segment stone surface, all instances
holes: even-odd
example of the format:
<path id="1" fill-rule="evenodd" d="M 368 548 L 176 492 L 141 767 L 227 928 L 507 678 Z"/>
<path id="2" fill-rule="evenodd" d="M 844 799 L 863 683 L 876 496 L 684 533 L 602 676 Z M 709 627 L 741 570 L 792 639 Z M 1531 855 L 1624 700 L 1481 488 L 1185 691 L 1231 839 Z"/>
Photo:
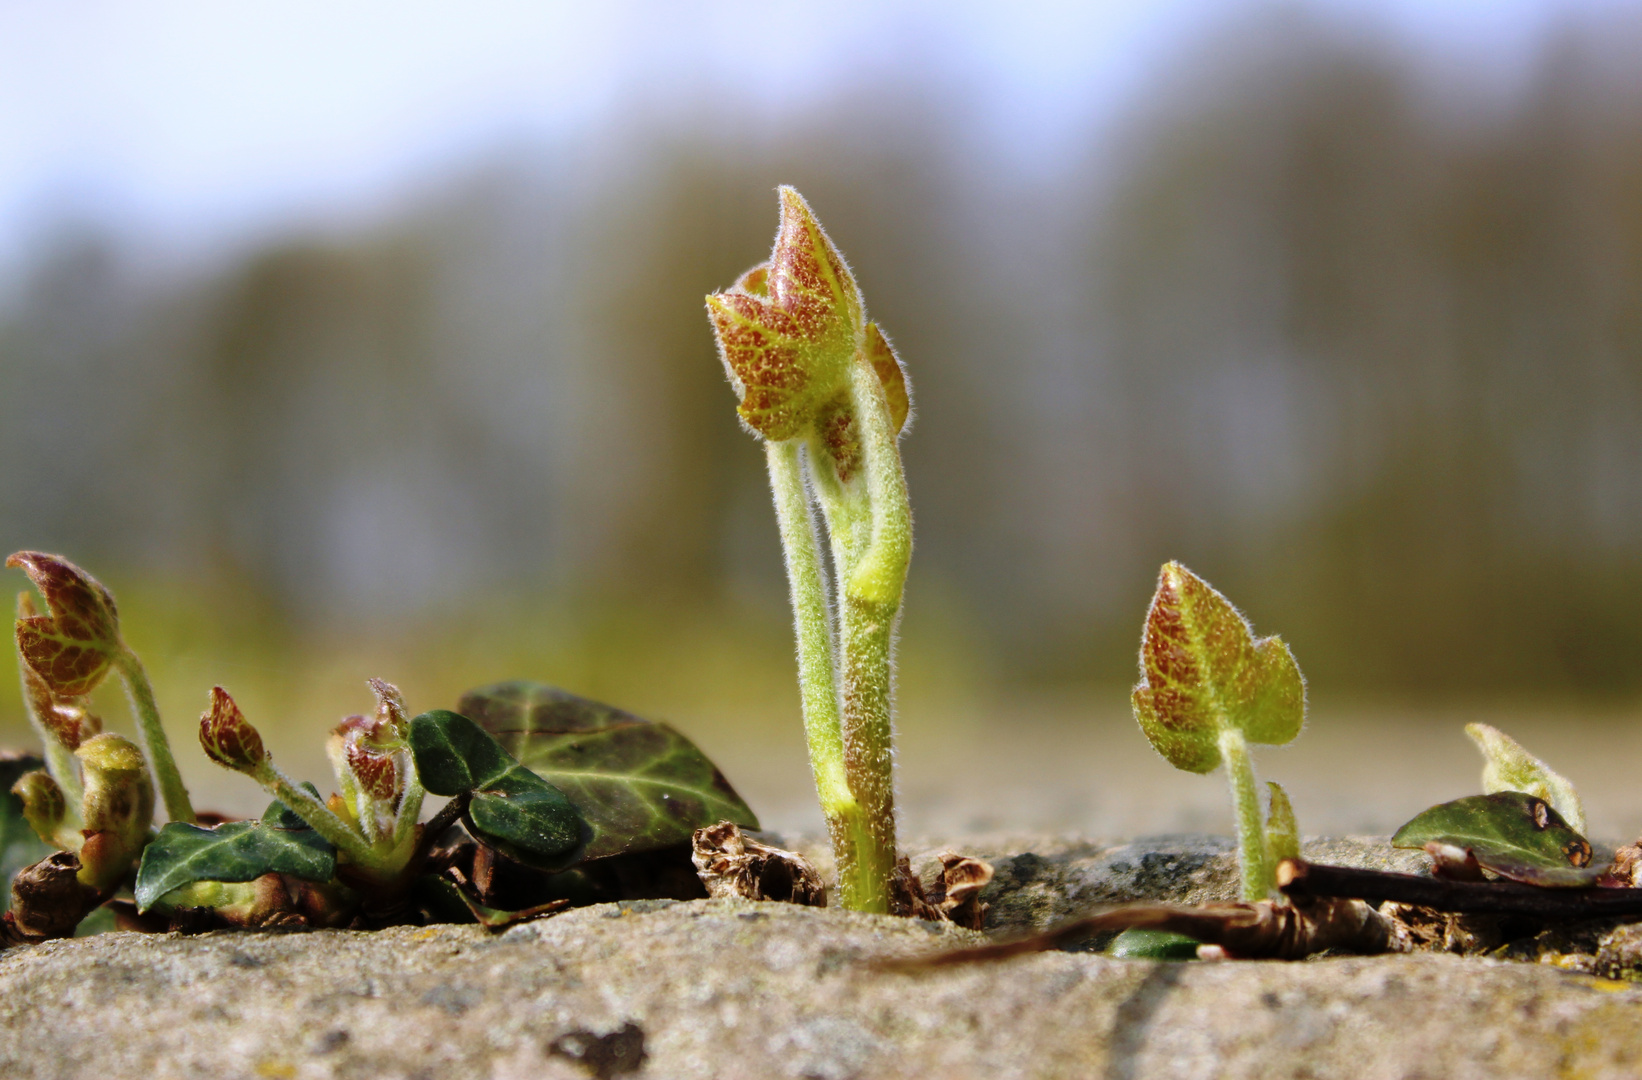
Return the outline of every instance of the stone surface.
<path id="1" fill-rule="evenodd" d="M 1542 966 L 1428 955 L 1313 960 L 1305 963 L 1164 963 L 1116 960 L 1090 952 L 1057 952 L 911 974 L 875 971 L 872 958 L 918 954 L 980 939 L 950 926 L 783 905 L 711 900 L 682 903 L 650 900 L 588 908 L 493 935 L 472 927 L 403 928 L 375 933 L 215 933 L 198 936 L 107 934 L 0 954 L 0 1075 L 10 1078 L 486 1078 L 895 1078 L 1308 1078 L 1631 1077 L 1642 1075 L 1642 989 Z M 977 840 L 964 849 L 996 857 L 998 923 L 1032 925 L 1088 901 L 1148 897 L 1197 899 L 1228 895 L 1232 875 L 1221 843 L 1182 838 L 1126 846 L 1035 839 L 1026 844 Z M 1381 843 L 1337 842 L 1336 861 L 1363 864 L 1395 858 Z"/>

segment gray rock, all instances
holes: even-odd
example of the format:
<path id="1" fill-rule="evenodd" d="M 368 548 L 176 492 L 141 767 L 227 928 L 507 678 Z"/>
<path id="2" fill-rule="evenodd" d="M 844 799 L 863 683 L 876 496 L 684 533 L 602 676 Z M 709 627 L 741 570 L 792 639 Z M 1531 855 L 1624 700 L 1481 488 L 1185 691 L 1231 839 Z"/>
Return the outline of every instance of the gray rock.
<path id="1" fill-rule="evenodd" d="M 10 1078 L 180 1079 L 209 1078 L 584 1080 L 589 1077 L 860 1080 L 922 1076 L 949 1078 L 1386 1078 L 1633 1077 L 1642 1071 L 1642 989 L 1542 966 L 1428 955 L 1332 959 L 1301 963 L 1157 963 L 1062 951 L 902 975 L 874 969 L 871 960 L 924 954 L 980 940 L 980 935 L 945 925 L 769 903 L 644 901 L 583 909 L 493 935 L 472 927 L 402 928 L 379 932 L 221 932 L 190 937 L 112 933 L 0 954 L 0 1075 Z M 1038 840 L 999 859 L 998 908 L 1017 912 L 1001 922 L 1034 924 L 1079 903 L 1145 895 L 1177 899 L 1230 895 L 1230 867 L 1222 844 L 1186 839 L 1126 846 Z M 1382 843 L 1342 842 L 1358 862 L 1389 857 Z"/>

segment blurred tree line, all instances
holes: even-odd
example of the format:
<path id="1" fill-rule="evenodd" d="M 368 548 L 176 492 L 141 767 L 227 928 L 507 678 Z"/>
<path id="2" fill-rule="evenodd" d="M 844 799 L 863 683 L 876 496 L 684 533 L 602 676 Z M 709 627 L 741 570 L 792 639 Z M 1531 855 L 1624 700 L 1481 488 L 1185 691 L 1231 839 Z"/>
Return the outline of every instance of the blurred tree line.
<path id="1" fill-rule="evenodd" d="M 704 610 L 779 624 L 786 595 L 757 444 L 739 432 L 700 301 L 767 253 L 780 181 L 803 190 L 855 267 L 871 307 L 910 364 L 918 416 L 905 448 L 919 531 L 908 616 L 964 625 L 1002 679 L 1127 679 L 1157 564 L 1179 557 L 1291 641 L 1312 681 L 1365 692 L 1635 692 L 1642 683 L 1642 90 L 1608 34 L 1558 38 L 1523 87 L 1494 101 L 1462 105 L 1389 46 L 1310 32 L 1279 36 L 1173 80 L 1118 138 L 1089 136 L 1087 158 L 1042 181 L 1022 178 L 971 137 L 951 86 L 858 85 L 804 116 L 709 124 L 710 109 L 630 116 L 597 136 L 502 156 L 374 226 L 289 237 L 189 273 L 166 272 L 94 227 L 59 232 L 0 317 L 0 545 L 58 549 L 92 567 L 214 583 L 290 626 L 412 620 L 497 598 L 573 597 L 587 609 Z"/>

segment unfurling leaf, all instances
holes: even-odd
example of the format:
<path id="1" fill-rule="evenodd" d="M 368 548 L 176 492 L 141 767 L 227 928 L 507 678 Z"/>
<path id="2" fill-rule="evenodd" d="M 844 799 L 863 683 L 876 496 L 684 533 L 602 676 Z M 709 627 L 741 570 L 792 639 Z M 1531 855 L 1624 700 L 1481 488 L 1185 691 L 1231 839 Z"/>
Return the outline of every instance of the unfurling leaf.
<path id="1" fill-rule="evenodd" d="M 419 776 L 426 789 L 433 794 L 470 797 L 463 820 L 480 841 L 523 863 L 543 869 L 561 869 L 581 857 L 588 829 L 577 809 L 560 790 L 519 763 L 497 740 L 469 718 L 441 709 L 417 715 L 409 724 L 409 742 Z"/>
<path id="2" fill-rule="evenodd" d="M 36 769 L 19 777 L 10 790 L 10 795 L 19 802 L 21 814 L 42 842 L 56 846 L 59 832 L 66 819 L 68 810 L 65 795 L 57 783 L 45 769 Z"/>
<path id="3" fill-rule="evenodd" d="M 207 828 L 176 822 L 165 825 L 144 850 L 136 881 L 135 898 L 139 911 L 146 911 L 174 890 L 201 881 L 234 883 L 249 882 L 270 873 L 285 874 L 311 882 L 328 882 L 337 872 L 334 848 L 277 800 L 268 806 L 261 820 L 234 822 Z"/>
<path id="4" fill-rule="evenodd" d="M 25 803 L 16 791 L 26 777 L 38 772 L 49 780 L 49 774 L 42 773 L 42 759 L 26 754 L 0 751 L 0 911 L 4 911 L 10 902 L 10 884 L 17 872 L 49 855 L 56 847 L 55 842 L 42 838 L 32 820 L 26 816 Z"/>
<path id="5" fill-rule="evenodd" d="M 1593 861 L 1592 846 L 1542 798 L 1522 792 L 1501 792 L 1463 798 L 1429 808 L 1399 829 L 1392 839 L 1393 847 L 1420 848 L 1433 843 L 1468 850 L 1481 866 L 1510 879 L 1534 885 L 1562 887 L 1585 887 L 1593 884 L 1607 865 Z"/>
<path id="6" fill-rule="evenodd" d="M 76 753 L 83 771 L 85 792 L 82 807 L 84 841 L 79 850 L 81 881 L 103 891 L 115 885 L 128 871 L 145 845 L 154 813 L 155 795 L 147 764 L 138 746 L 116 733 L 103 733 L 83 743 Z"/>
<path id="7" fill-rule="evenodd" d="M 1152 745 L 1177 768 L 1198 773 L 1211 772 L 1222 760 L 1218 739 L 1223 726 L 1237 729 L 1251 742 L 1284 745 L 1300 733 L 1305 713 L 1305 684 L 1289 648 L 1277 636 L 1256 640 L 1246 619 L 1217 591 L 1177 562 L 1164 565 L 1146 622 L 1141 651 L 1142 680 L 1131 696 L 1136 718 Z"/>
<path id="8" fill-rule="evenodd" d="M 21 666 L 21 681 L 30 711 L 52 738 L 70 751 L 77 749 L 82 742 L 102 731 L 102 722 L 97 716 L 89 712 L 84 698 L 61 697 L 54 694 L 45 680 L 26 663 Z M 21 618 L 32 617 L 32 603 L 19 603 Z M 20 601 L 28 601 L 27 593 L 20 595 Z"/>
<path id="9" fill-rule="evenodd" d="M 242 712 L 224 688 L 216 686 L 211 689 L 211 705 L 200 717 L 199 738 L 205 753 L 216 763 L 230 769 L 253 774 L 268 756 L 259 733 L 245 718 Z"/>
<path id="10" fill-rule="evenodd" d="M 1270 805 L 1265 828 L 1268 848 L 1273 868 L 1286 859 L 1298 859 L 1300 855 L 1300 839 L 1294 811 L 1285 790 L 1277 782 L 1268 782 Z"/>
<path id="11" fill-rule="evenodd" d="M 1531 754 L 1510 736 L 1487 724 L 1471 723 L 1466 725 L 1465 732 L 1477 745 L 1486 761 L 1482 778 L 1484 792 L 1490 794 L 1505 791 L 1522 792 L 1545 799 L 1574 831 L 1584 833 L 1586 825 L 1582 804 L 1573 784 Z"/>
<path id="12" fill-rule="evenodd" d="M 25 614 L 16 621 L 16 640 L 20 656 L 57 698 L 83 698 L 99 685 L 122 648 L 114 599 L 105 587 L 76 565 L 59 557 L 40 552 L 22 551 L 9 556 L 5 566 L 23 569 L 44 598 L 49 614 Z"/>
<path id="13" fill-rule="evenodd" d="M 668 726 L 543 684 L 521 680 L 478 688 L 462 696 L 458 710 L 476 720 L 532 771 L 565 793 L 593 830 L 584 858 L 588 859 L 653 850 L 690 842 L 695 830 L 724 820 L 756 830 L 758 819 L 710 760 L 687 738 Z"/>
<path id="14" fill-rule="evenodd" d="M 859 454 L 849 399 L 850 369 L 859 358 L 871 364 L 883 385 L 893 430 L 902 430 L 911 406 L 904 371 L 880 328 L 866 321 L 861 294 L 844 260 L 796 189 L 782 186 L 780 226 L 770 261 L 745 273 L 731 289 L 707 297 L 709 314 L 728 376 L 741 400 L 737 411 L 748 427 L 769 440 L 782 441 L 820 432 L 838 461 L 845 480 L 853 470 L 847 463 Z"/>

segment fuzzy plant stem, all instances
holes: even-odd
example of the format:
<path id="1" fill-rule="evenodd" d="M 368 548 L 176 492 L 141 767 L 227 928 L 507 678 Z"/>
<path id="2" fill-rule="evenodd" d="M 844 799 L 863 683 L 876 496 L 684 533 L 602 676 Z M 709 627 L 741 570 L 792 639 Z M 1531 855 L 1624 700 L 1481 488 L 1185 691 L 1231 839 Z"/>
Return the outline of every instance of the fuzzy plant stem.
<path id="1" fill-rule="evenodd" d="M 156 701 L 144 668 L 135 654 L 128 649 L 121 649 L 116 656 L 116 663 L 137 721 L 140 741 L 158 787 L 168 820 L 192 824 L 196 819 L 188 792 L 182 780 L 162 725 Z"/>
<path id="2" fill-rule="evenodd" d="M 844 905 L 853 910 L 888 912 L 890 883 L 896 861 L 893 773 L 893 646 L 901 599 L 911 554 L 911 515 L 904 475 L 881 384 L 869 364 L 857 360 L 852 370 L 851 398 L 862 436 L 866 491 L 870 508 L 870 527 L 865 546 L 848 565 L 839 567 L 843 738 L 845 768 L 852 794 L 860 805 L 871 840 L 857 852 L 857 871 L 849 880 L 841 877 Z"/>
<path id="3" fill-rule="evenodd" d="M 1260 801 L 1247 742 L 1241 730 L 1226 725 L 1219 734 L 1218 743 L 1227 769 L 1237 821 L 1239 862 L 1241 879 L 1241 896 L 1246 901 L 1266 900 L 1272 888 L 1272 873 L 1267 861 L 1267 846 L 1262 820 Z"/>
<path id="4" fill-rule="evenodd" d="M 25 712 L 43 747 L 48 772 L 61 790 L 68 806 L 78 808 L 83 800 L 83 788 L 79 765 L 72 751 L 59 740 L 37 713 L 28 690 L 29 675 L 19 658 L 20 677 L 24 687 L 23 700 Z"/>
<path id="5" fill-rule="evenodd" d="M 409 838 L 420 816 L 425 791 L 414 765 L 407 770 L 408 774 L 396 818 L 392 842 L 395 850 L 400 849 Z"/>
<path id="6" fill-rule="evenodd" d="M 872 833 L 851 788 L 846 768 L 842 726 L 834 664 L 834 640 L 818 534 L 803 473 L 799 445 L 796 441 L 766 442 L 766 456 L 788 576 L 797 643 L 801 704 L 811 765 L 819 801 L 827 823 L 841 882 L 855 883 L 860 873 L 860 850 L 872 844 Z M 857 884 L 845 884 L 842 889 L 847 896 L 861 891 Z"/>
<path id="7" fill-rule="evenodd" d="M 293 781 L 265 758 L 251 774 L 253 778 L 322 837 L 348 856 L 349 860 L 367 869 L 377 869 L 380 859 L 369 843 L 319 799 Z"/>

